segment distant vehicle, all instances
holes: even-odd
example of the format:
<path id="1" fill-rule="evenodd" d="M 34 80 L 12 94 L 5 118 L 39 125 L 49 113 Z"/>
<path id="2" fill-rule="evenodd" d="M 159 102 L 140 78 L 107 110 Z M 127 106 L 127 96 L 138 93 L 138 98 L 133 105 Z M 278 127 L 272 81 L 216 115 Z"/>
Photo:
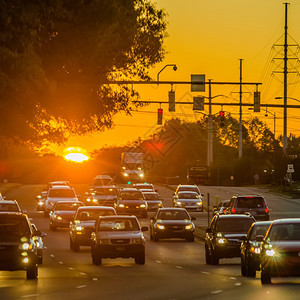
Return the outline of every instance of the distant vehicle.
<path id="1" fill-rule="evenodd" d="M 106 185 L 102 186 L 97 186 L 92 189 L 88 196 L 85 200 L 86 205 L 94 205 L 109 206 L 114 207 L 116 203 L 118 198 L 118 194 L 117 187 L 113 185 Z"/>
<path id="2" fill-rule="evenodd" d="M 150 223 L 150 239 L 155 241 L 159 241 L 159 239 L 180 238 L 186 239 L 187 241 L 192 242 L 194 241 L 194 236 L 195 226 L 192 221 L 196 219 L 190 216 L 186 209 L 182 208 L 160 208 L 157 212 L 154 217 L 151 218 Z"/>
<path id="3" fill-rule="evenodd" d="M 240 249 L 242 241 L 245 238 L 250 227 L 256 220 L 249 214 L 229 215 L 223 214 L 224 215 L 216 214 L 213 218 L 210 224 L 209 228 L 206 229 L 205 246 L 206 264 L 218 265 L 221 258 L 227 258 L 240 257 L 241 253 L 241 249 Z"/>
<path id="4" fill-rule="evenodd" d="M 261 264 L 261 284 L 271 284 L 271 277 L 300 277 L 300 218 L 289 219 L 279 219 L 272 222 L 264 239 L 262 235 L 260 239 L 262 241 L 260 262 Z"/>
<path id="5" fill-rule="evenodd" d="M 7 199 L 6 198 L 5 195 L 4 197 L 0 191 L 0 201 L 3 200 Z"/>
<path id="6" fill-rule="evenodd" d="M 46 189 L 47 191 L 54 186 L 71 186 L 69 181 L 52 181 L 50 182 L 49 182 Z"/>
<path id="7" fill-rule="evenodd" d="M 44 248 L 42 237 L 45 237 L 46 235 L 46 233 L 43 233 L 38 230 L 35 224 L 31 223 L 32 228 L 34 233 L 33 237 L 33 241 L 35 242 L 37 249 L 38 260 L 38 264 L 42 264 L 43 262 L 43 246 Z"/>
<path id="8" fill-rule="evenodd" d="M 188 210 L 204 211 L 203 210 L 203 204 L 201 194 L 200 196 L 197 192 L 191 191 L 181 191 L 176 194 L 173 200 L 173 206 L 176 207 L 182 207 Z"/>
<path id="9" fill-rule="evenodd" d="M 148 211 L 154 211 L 158 209 L 159 208 L 163 207 L 163 205 L 162 201 L 157 193 L 157 192 L 152 191 L 148 190 L 142 190 L 142 192 L 144 196 L 148 206 Z"/>
<path id="10" fill-rule="evenodd" d="M 76 212 L 79 207 L 83 206 L 83 203 L 78 201 L 60 201 L 56 202 L 53 208 L 49 213 L 50 229 L 54 231 L 58 228 L 69 228 L 70 224 L 70 223 L 74 218 Z"/>
<path id="11" fill-rule="evenodd" d="M 119 198 L 116 205 L 116 210 L 118 214 L 124 214 L 129 215 L 131 214 L 140 216 L 144 218 L 146 218 L 148 214 L 147 213 L 148 206 L 144 196 L 142 192 L 139 190 L 135 188 L 124 188 L 120 190 L 119 194 Z"/>
<path id="12" fill-rule="evenodd" d="M 107 175 L 98 175 L 94 178 L 92 186 L 93 188 L 103 186 L 108 186 L 106 185 L 110 186 L 113 185 L 113 180 L 111 176 Z"/>
<path id="13" fill-rule="evenodd" d="M 207 184 L 209 179 L 209 174 L 208 167 L 206 166 L 192 166 L 188 168 L 187 177 L 187 183 L 190 184 Z"/>
<path id="14" fill-rule="evenodd" d="M 22 211 L 17 201 L 15 200 L 1 200 L 0 203 L 0 212 L 22 212 Z"/>
<path id="15" fill-rule="evenodd" d="M 91 246 L 91 234 L 95 229 L 95 224 L 97 219 L 101 216 L 116 215 L 116 211 L 113 207 L 95 206 L 83 206 L 79 207 L 75 215 L 74 220 L 70 224 L 70 249 L 76 252 L 80 251 L 80 246 Z"/>
<path id="16" fill-rule="evenodd" d="M 123 178 L 126 182 L 131 181 L 135 181 L 139 182 L 144 180 L 145 179 L 144 166 L 144 162 L 143 153 L 135 152 L 123 152 L 121 155 L 121 174 Z"/>
<path id="17" fill-rule="evenodd" d="M 19 270 L 25 270 L 26 272 L 27 279 L 35 279 L 38 275 L 38 256 L 36 244 L 33 238 L 35 236 L 40 235 L 40 232 L 34 232 L 27 215 L 17 212 L 0 212 L 0 242 L 1 246 L 0 251 L 0 270 L 14 271 Z"/>
<path id="18" fill-rule="evenodd" d="M 228 212 L 232 214 L 242 214 L 246 212 L 248 212 L 257 220 L 266 221 L 270 220 L 270 211 L 265 200 L 263 196 L 259 195 L 234 195 L 231 199 L 228 206 L 227 211 Z"/>
<path id="19" fill-rule="evenodd" d="M 227 213 L 226 212 L 227 208 L 229 204 L 230 200 L 222 200 L 224 201 L 220 201 L 218 205 L 213 207 L 213 213 L 214 215 L 218 213 L 221 214 Z"/>
<path id="20" fill-rule="evenodd" d="M 135 183 L 137 184 L 133 184 L 133 187 L 138 189 L 140 190 L 147 191 L 145 190 L 157 192 L 154 187 L 153 184 L 147 183 Z"/>
<path id="21" fill-rule="evenodd" d="M 54 186 L 48 190 L 47 197 L 45 201 L 45 208 L 44 212 L 45 216 L 48 216 L 50 211 L 52 210 L 56 202 L 61 201 L 69 201 L 71 202 L 78 201 L 75 191 L 72 187 L 61 185 L 63 186 Z"/>
<path id="22" fill-rule="evenodd" d="M 203 196 L 200 191 L 199 187 L 196 185 L 181 185 L 181 184 L 177 186 L 175 193 L 175 195 L 179 193 L 179 192 L 186 191 L 192 191 L 196 192 L 200 195 Z"/>
<path id="23" fill-rule="evenodd" d="M 41 194 L 36 197 L 37 202 L 36 207 L 37 210 L 40 211 L 44 211 L 45 209 L 45 200 L 47 196 L 48 191 L 42 191 Z"/>
<path id="24" fill-rule="evenodd" d="M 242 276 L 255 277 L 256 271 L 260 269 L 260 264 L 261 242 L 257 240 L 257 236 L 265 236 L 268 229 L 272 221 L 261 221 L 253 223 L 248 232 L 246 237 L 243 241 L 241 245 L 241 270 Z"/>
<path id="25" fill-rule="evenodd" d="M 145 239 L 142 232 L 149 229 L 146 227 L 141 227 L 138 220 L 135 216 L 104 216 L 99 218 L 97 222 L 96 221 L 95 231 L 92 235 L 92 243 L 91 252 L 93 264 L 100 265 L 103 258 L 134 258 L 136 264 L 145 264 Z"/>

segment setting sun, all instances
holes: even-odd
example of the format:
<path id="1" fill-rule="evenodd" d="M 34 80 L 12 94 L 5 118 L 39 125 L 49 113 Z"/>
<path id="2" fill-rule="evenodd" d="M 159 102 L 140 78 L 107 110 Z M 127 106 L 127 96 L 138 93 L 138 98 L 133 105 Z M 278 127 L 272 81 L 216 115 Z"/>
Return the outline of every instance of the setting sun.
<path id="1" fill-rule="evenodd" d="M 87 155 L 85 150 L 79 147 L 70 147 L 66 149 L 63 151 L 67 154 L 64 155 L 65 160 L 69 161 L 78 162 L 76 163 L 81 163 L 85 161 L 89 160 L 89 156 Z"/>

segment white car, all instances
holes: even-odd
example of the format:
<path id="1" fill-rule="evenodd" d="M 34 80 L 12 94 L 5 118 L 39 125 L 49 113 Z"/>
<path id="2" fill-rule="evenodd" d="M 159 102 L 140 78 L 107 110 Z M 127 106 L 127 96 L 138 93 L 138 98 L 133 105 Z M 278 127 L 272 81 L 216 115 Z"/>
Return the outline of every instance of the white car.
<path id="1" fill-rule="evenodd" d="M 189 210 L 203 211 L 203 204 L 201 196 L 197 192 L 193 191 L 181 191 L 183 192 L 178 192 L 178 194 L 174 197 L 173 204 L 174 207 L 181 207 L 186 209 Z"/>
<path id="2" fill-rule="evenodd" d="M 59 201 L 79 201 L 74 189 L 71 187 L 67 186 L 63 186 L 59 185 L 61 186 L 54 186 L 48 190 L 47 197 L 45 201 L 45 208 L 44 212 L 45 216 L 48 216 L 50 211 L 51 211 L 54 206 L 55 203 Z"/>

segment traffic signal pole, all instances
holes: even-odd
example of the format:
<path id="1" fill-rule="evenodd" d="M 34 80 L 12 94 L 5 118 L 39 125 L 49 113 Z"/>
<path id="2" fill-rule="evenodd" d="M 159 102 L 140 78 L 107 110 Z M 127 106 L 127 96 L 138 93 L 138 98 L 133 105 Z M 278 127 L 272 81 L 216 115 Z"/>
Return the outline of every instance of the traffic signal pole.
<path id="1" fill-rule="evenodd" d="M 213 160 L 213 140 L 212 133 L 213 135 L 212 120 L 212 105 L 211 86 L 211 79 L 208 80 L 209 92 L 209 98 L 208 96 L 209 105 L 208 124 L 208 138 L 207 157 L 207 166 L 209 166 L 212 164 Z"/>
<path id="2" fill-rule="evenodd" d="M 242 91 L 242 59 L 240 59 L 240 89 L 239 96 L 240 100 L 239 113 L 239 158 L 242 158 L 242 142 L 243 138 L 242 125 Z"/>

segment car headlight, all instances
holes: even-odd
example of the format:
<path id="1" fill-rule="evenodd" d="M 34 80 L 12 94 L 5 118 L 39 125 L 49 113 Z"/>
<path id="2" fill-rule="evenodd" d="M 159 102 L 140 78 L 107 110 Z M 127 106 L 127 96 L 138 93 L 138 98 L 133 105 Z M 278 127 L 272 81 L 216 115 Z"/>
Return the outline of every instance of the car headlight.
<path id="1" fill-rule="evenodd" d="M 145 174 L 141 173 L 140 172 L 139 177 L 143 178 L 145 176 L 143 175 Z"/>
<path id="2" fill-rule="evenodd" d="M 132 240 L 131 240 L 133 244 L 141 244 L 143 242 L 141 238 L 132 238 Z"/>
<path id="3" fill-rule="evenodd" d="M 156 228 L 162 230 L 166 229 L 165 228 L 165 226 L 161 224 L 156 224 Z"/>
<path id="4" fill-rule="evenodd" d="M 189 224 L 185 226 L 186 231 L 187 230 L 189 230 L 193 229 L 193 225 L 191 224 Z"/>
<path id="5" fill-rule="evenodd" d="M 38 206 L 43 206 L 44 204 L 44 202 L 43 201 L 39 201 L 38 204 Z"/>
<path id="6" fill-rule="evenodd" d="M 181 205 L 181 202 L 180 201 L 176 201 L 177 206 L 178 205 Z"/>
<path id="7" fill-rule="evenodd" d="M 202 206 L 202 202 L 200 201 L 196 203 L 198 206 Z"/>
<path id="8" fill-rule="evenodd" d="M 122 203 L 118 205 L 119 207 L 124 208 L 125 207 L 124 204 L 122 204 Z"/>
<path id="9" fill-rule="evenodd" d="M 87 198 L 86 201 L 89 202 L 92 200 L 89 198 Z"/>
<path id="10" fill-rule="evenodd" d="M 26 243 L 28 242 L 24 243 L 23 243 L 19 245 L 19 249 L 22 250 L 31 250 L 33 247 L 31 243 Z"/>
<path id="11" fill-rule="evenodd" d="M 277 250 L 271 249 L 266 249 L 265 252 L 266 255 L 270 257 L 278 257 L 280 256 L 279 252 L 275 251 Z"/>
<path id="12" fill-rule="evenodd" d="M 76 227 L 76 231 L 82 231 L 83 229 L 83 227 L 81 226 L 76 226 L 75 229 Z"/>
<path id="13" fill-rule="evenodd" d="M 250 251 L 251 253 L 260 254 L 261 251 L 260 248 L 252 246 L 250 249 Z"/>
<path id="14" fill-rule="evenodd" d="M 58 215 L 54 215 L 54 218 L 58 220 L 62 220 L 62 217 Z"/>
<path id="15" fill-rule="evenodd" d="M 145 208 L 147 206 L 145 204 L 141 204 L 140 207 L 141 208 Z"/>
<path id="16" fill-rule="evenodd" d="M 123 173 L 124 178 L 125 177 L 128 177 L 128 173 Z"/>
<path id="17" fill-rule="evenodd" d="M 98 202 L 97 199 L 95 199 L 91 200 L 95 203 Z"/>
<path id="18" fill-rule="evenodd" d="M 26 257 L 23 259 L 23 263 L 28 264 L 29 263 L 29 259 L 30 258 Z"/>
<path id="19" fill-rule="evenodd" d="M 223 244 L 227 243 L 227 240 L 224 238 L 218 238 L 217 241 L 217 243 L 222 245 Z"/>

